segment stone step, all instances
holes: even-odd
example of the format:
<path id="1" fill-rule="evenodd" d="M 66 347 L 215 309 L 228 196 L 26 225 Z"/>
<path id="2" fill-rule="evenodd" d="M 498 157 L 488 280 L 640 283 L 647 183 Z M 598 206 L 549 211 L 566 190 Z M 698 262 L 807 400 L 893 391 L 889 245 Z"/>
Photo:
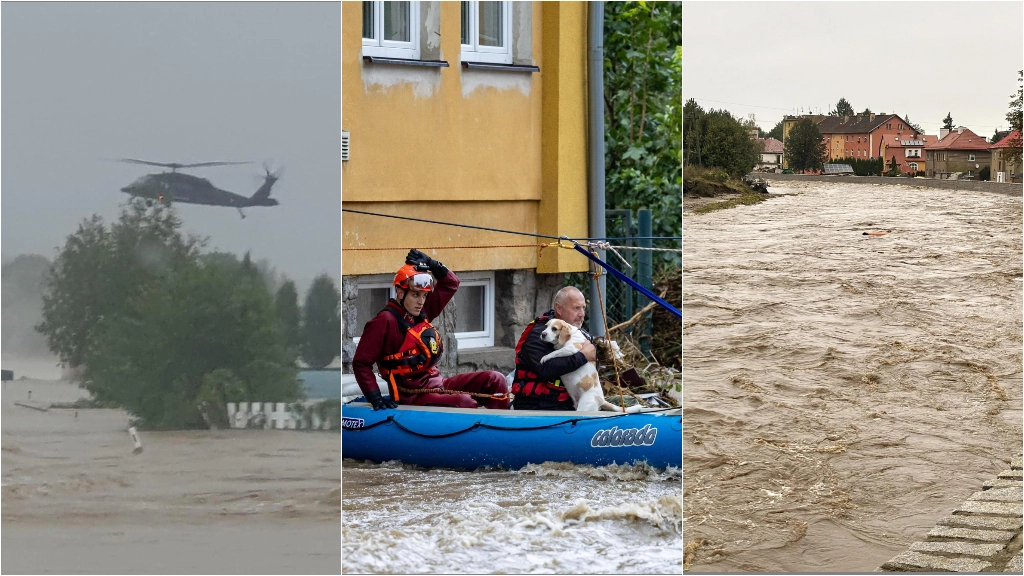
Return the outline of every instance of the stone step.
<path id="1" fill-rule="evenodd" d="M 961 542 L 916 542 L 911 545 L 909 550 L 913 552 L 954 554 L 961 556 L 971 556 L 981 558 L 989 558 L 996 555 L 1005 548 L 1005 544 L 977 544 Z"/>
<path id="2" fill-rule="evenodd" d="M 1020 502 L 1024 499 L 1024 492 L 1021 487 L 1006 487 L 1002 488 L 993 488 L 988 490 L 976 492 L 968 499 L 972 501 Z"/>
<path id="3" fill-rule="evenodd" d="M 998 474 L 997 478 L 1001 479 L 1022 480 L 1022 470 L 1018 469 L 1016 470 L 1009 469 L 1003 471 Z"/>
<path id="4" fill-rule="evenodd" d="M 893 558 L 881 567 L 882 570 L 893 571 L 934 571 L 957 572 L 980 572 L 990 566 L 989 562 L 972 558 L 952 558 L 909 551 L 905 551 Z"/>
<path id="5" fill-rule="evenodd" d="M 1018 456 L 1011 459 L 1011 463 L 1010 467 L 1014 470 L 1022 470 L 1022 456 Z"/>
<path id="6" fill-rule="evenodd" d="M 1022 519 L 1019 517 L 1015 518 L 999 516 L 950 515 L 941 519 L 936 524 L 953 527 L 960 527 L 987 530 L 1012 531 L 1018 531 L 1022 529 Z"/>
<path id="7" fill-rule="evenodd" d="M 1022 518 L 1022 507 L 1020 502 L 1014 503 L 1002 502 L 966 501 L 954 512 L 964 513 L 985 514 Z"/>
<path id="8" fill-rule="evenodd" d="M 1022 563 L 1022 554 L 1018 554 L 1009 561 L 1003 571 L 1004 572 L 1016 573 L 1021 574 L 1024 570 L 1024 563 Z"/>
<path id="9" fill-rule="evenodd" d="M 998 479 L 994 479 L 992 480 L 988 480 L 983 483 L 983 490 L 988 490 L 992 488 L 1013 487 L 1018 487 L 1022 486 L 1022 480 Z"/>
<path id="10" fill-rule="evenodd" d="M 1011 541 L 1016 534 L 1016 531 L 986 530 L 946 526 L 935 526 L 928 534 L 929 537 L 945 538 L 953 538 L 967 540 L 975 540 L 987 542 L 998 542 L 1005 543 Z"/>

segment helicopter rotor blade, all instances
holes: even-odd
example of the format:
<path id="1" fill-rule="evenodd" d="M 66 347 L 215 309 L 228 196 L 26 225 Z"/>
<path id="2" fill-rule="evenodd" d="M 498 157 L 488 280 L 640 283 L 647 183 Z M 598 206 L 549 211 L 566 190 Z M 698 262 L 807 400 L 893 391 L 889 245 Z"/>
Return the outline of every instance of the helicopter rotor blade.
<path id="1" fill-rule="evenodd" d="M 229 165 L 250 164 L 253 162 L 205 162 L 184 164 L 180 163 L 165 163 L 142 160 L 130 158 L 122 158 L 121 162 L 138 164 L 170 168 L 174 170 L 185 168 L 204 167 Z"/>

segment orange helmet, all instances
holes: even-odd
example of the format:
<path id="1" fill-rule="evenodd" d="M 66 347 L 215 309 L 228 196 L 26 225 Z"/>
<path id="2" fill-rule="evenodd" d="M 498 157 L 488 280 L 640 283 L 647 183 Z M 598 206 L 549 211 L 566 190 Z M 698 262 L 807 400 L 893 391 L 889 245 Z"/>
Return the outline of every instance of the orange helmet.
<path id="1" fill-rule="evenodd" d="M 433 288 L 436 282 L 433 276 L 430 272 L 417 270 L 415 266 L 407 263 L 398 270 L 393 281 L 393 285 L 407 290 L 410 289 L 419 291 L 430 292 Z"/>

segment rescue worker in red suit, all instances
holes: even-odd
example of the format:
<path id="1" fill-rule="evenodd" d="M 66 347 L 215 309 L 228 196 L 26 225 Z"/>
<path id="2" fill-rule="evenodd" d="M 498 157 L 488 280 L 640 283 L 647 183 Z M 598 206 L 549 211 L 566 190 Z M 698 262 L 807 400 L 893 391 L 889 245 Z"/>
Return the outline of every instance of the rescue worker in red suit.
<path id="1" fill-rule="evenodd" d="M 596 361 L 596 349 L 589 334 L 581 328 L 585 317 L 586 302 L 582 293 L 576 287 L 568 286 L 561 289 L 555 296 L 552 309 L 535 319 L 526 329 L 518 341 L 515 352 L 515 375 L 512 391 L 514 395 L 513 408 L 517 410 L 575 410 L 575 405 L 558 378 L 579 368 L 589 361 Z M 541 364 L 540 359 L 554 351 L 554 345 L 541 339 L 541 333 L 551 318 L 563 320 L 581 330 L 588 340 L 582 349 L 572 356 L 553 358 Z"/>
<path id="2" fill-rule="evenodd" d="M 508 386 L 505 375 L 494 371 L 474 372 L 443 378 L 436 367 L 443 351 L 440 337 L 430 321 L 438 316 L 457 291 L 460 281 L 446 266 L 414 248 L 408 254 L 405 266 L 398 270 L 393 283 L 396 293 L 383 310 L 365 325 L 352 362 L 355 378 L 367 400 L 376 410 L 394 408 L 399 404 L 447 407 L 509 409 Z M 475 397 L 467 394 L 423 393 L 402 392 L 406 390 L 443 389 L 494 395 L 499 397 Z M 374 363 L 391 390 L 391 398 L 383 397 L 373 375 Z"/>

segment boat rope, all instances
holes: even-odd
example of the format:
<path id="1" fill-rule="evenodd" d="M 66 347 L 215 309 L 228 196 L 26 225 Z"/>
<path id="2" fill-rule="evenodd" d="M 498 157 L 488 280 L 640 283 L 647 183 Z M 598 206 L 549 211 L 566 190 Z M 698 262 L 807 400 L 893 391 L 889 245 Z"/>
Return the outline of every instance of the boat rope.
<path id="1" fill-rule="evenodd" d="M 510 402 L 514 399 L 514 395 L 510 392 L 496 393 L 490 394 L 446 389 L 442 388 L 433 388 L 411 389 L 399 386 L 398 390 L 403 393 L 408 394 L 415 395 L 427 393 L 446 394 L 451 395 L 465 394 L 473 397 L 486 398 L 498 400 L 507 400 Z"/>
<path id="2" fill-rule="evenodd" d="M 417 218 L 406 216 L 402 216 L 378 213 L 342 208 L 342 212 L 346 212 L 365 215 L 414 221 L 426 223 L 481 230 L 502 233 L 529 236 L 539 238 L 544 238 L 557 240 L 567 238 L 564 236 L 560 237 L 556 236 L 486 227 Z M 597 241 L 606 241 L 610 239 L 623 240 L 637 239 L 648 240 L 681 240 L 682 236 L 630 236 L 632 237 L 612 238 L 578 238 L 575 240 L 586 241 L 594 240 Z"/>
<path id="3" fill-rule="evenodd" d="M 586 250 L 578 242 L 573 242 L 573 248 L 585 256 L 605 269 L 617 278 L 625 282 L 635 289 L 639 291 L 651 300 L 656 302 L 664 308 L 676 316 L 681 319 L 683 313 L 670 304 L 616 269 L 598 258 Z"/>
<path id="4" fill-rule="evenodd" d="M 390 422 L 407 433 L 420 437 L 437 439 L 450 437 L 466 433 L 478 428 L 505 431 L 529 431 L 545 429 L 570 424 L 574 426 L 579 422 L 622 418 L 635 415 L 636 414 L 622 414 L 584 418 L 574 418 L 549 424 L 524 427 L 514 427 L 486 424 L 478 421 L 463 429 L 451 432 L 439 434 L 431 434 L 415 431 L 403 425 L 392 416 L 369 425 L 358 428 L 351 428 L 341 427 L 344 432 L 358 432 L 367 431 Z M 677 410 L 679 408 L 663 408 L 665 409 L 648 410 L 642 413 L 647 414 Z"/>

